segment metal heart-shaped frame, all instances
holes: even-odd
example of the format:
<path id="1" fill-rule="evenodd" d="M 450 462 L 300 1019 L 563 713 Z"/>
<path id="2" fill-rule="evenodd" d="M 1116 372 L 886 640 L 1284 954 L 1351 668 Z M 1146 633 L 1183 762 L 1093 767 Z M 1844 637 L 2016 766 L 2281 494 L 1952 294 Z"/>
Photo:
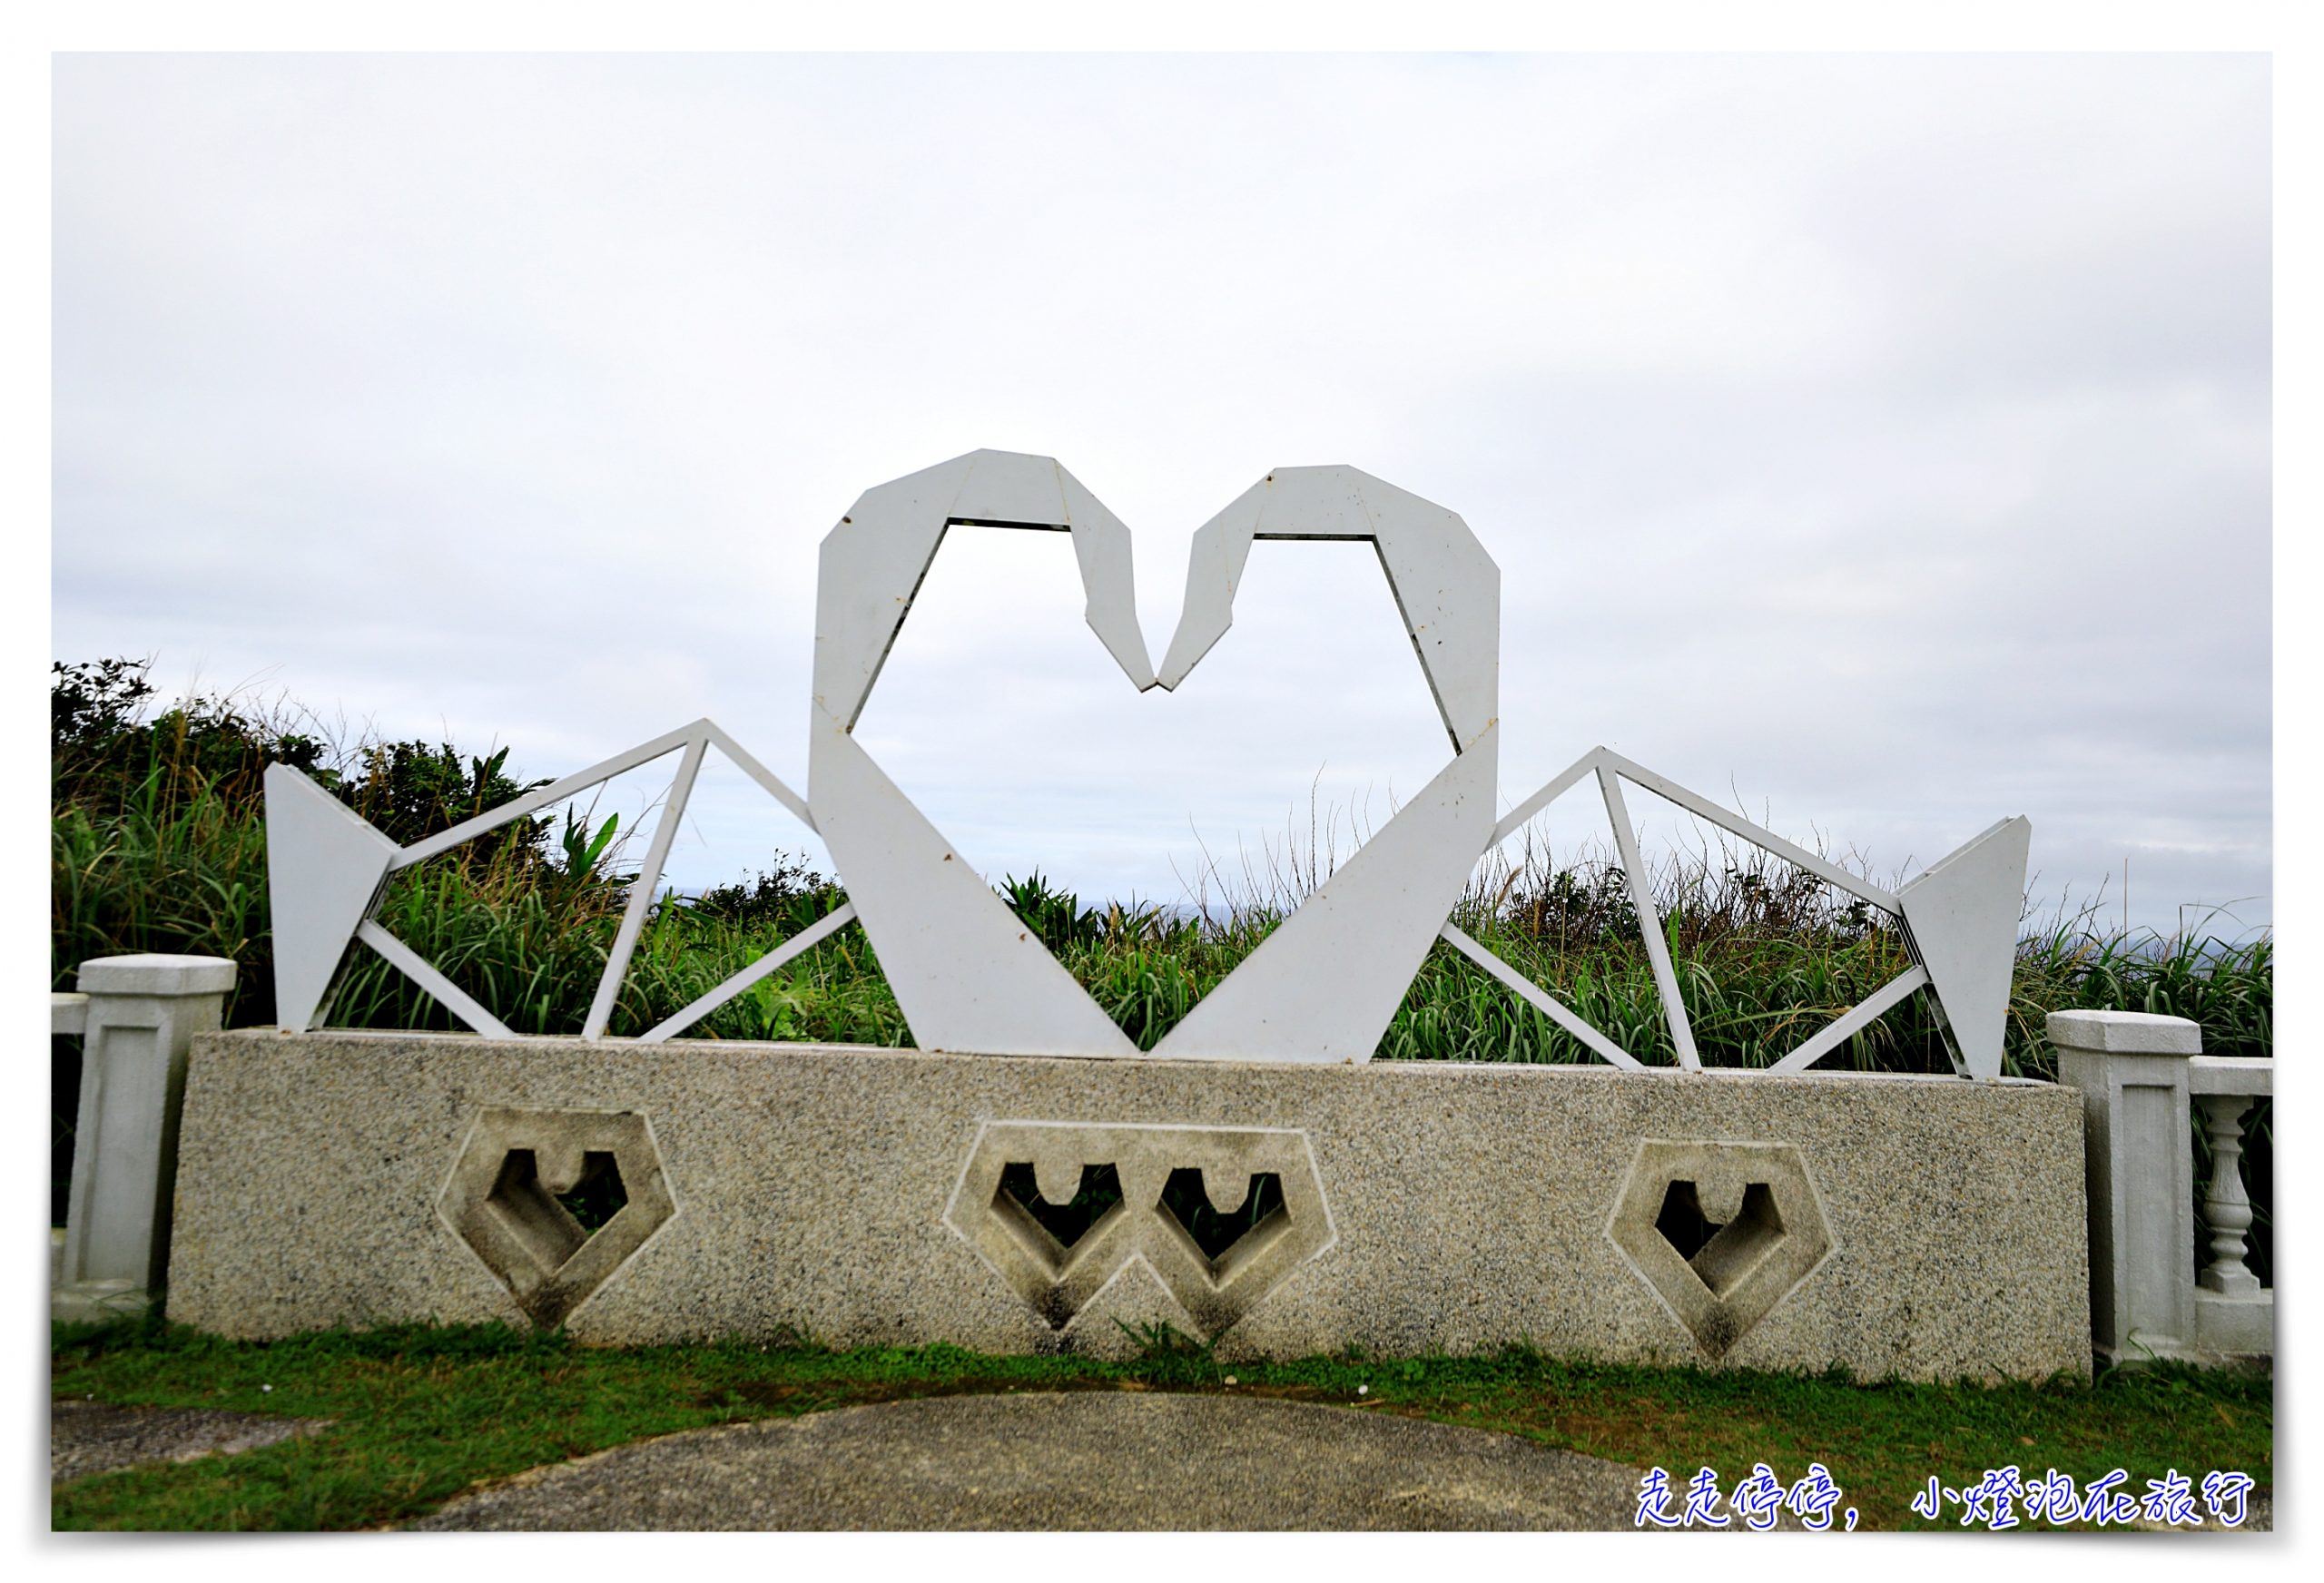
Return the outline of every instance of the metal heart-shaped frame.
<path id="1" fill-rule="evenodd" d="M 1209 521 L 1195 535 L 1184 613 L 1159 674 L 1152 671 L 1136 615 L 1128 529 L 1054 458 L 984 449 L 866 491 L 821 546 L 808 801 L 820 832 L 921 1048 L 996 1054 L 1137 1056 L 1137 1047 L 852 737 L 852 733 L 945 533 L 955 525 L 1030 528 L 1070 533 L 1085 588 L 1088 621 L 1137 688 L 1175 688 L 1226 631 L 1250 546 L 1256 539 L 1362 541 L 1374 546 L 1452 743 L 1454 759 L 1158 1042 L 1153 1057 L 1317 1062 L 1367 1061 L 1489 840 L 1496 821 L 1499 570 L 1458 515 L 1346 466 L 1276 469 Z"/>

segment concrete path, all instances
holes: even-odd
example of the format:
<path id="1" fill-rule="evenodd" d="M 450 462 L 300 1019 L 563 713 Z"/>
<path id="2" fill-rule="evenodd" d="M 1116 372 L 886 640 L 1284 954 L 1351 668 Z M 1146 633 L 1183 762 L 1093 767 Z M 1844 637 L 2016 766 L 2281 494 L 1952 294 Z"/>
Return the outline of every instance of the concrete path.
<path id="1" fill-rule="evenodd" d="M 947 1398 L 875 1405 L 667 1436 L 523 1474 L 457 1499 L 415 1527 L 432 1529 L 872 1530 L 1630 1529 L 1640 1475 L 1636 1470 L 1504 1435 L 1351 1409 L 1208 1395 L 1088 1391 Z"/>
<path id="2" fill-rule="evenodd" d="M 69 1397 L 51 1401 L 52 1482 L 55 1483 L 144 1462 L 183 1461 L 208 1455 L 239 1453 L 328 1428 L 330 1421 L 204 1410 L 122 1407 Z"/>

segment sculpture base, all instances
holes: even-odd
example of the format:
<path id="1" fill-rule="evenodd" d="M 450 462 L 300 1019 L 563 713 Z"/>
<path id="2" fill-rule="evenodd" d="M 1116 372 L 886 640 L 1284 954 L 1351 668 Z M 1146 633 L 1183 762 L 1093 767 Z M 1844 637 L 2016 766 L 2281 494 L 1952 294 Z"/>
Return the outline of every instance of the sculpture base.
<path id="1" fill-rule="evenodd" d="M 64 1228 L 51 1228 L 49 1265 L 50 1316 L 53 1322 L 102 1322 L 142 1316 L 152 1306 L 152 1295 L 138 1283 L 123 1279 L 85 1281 L 68 1283 L 63 1280 L 65 1233 Z"/>
<path id="2" fill-rule="evenodd" d="M 1624 1073 L 1609 1068 L 1393 1062 L 1357 1067 L 950 1056 L 867 1047 L 245 1030 L 196 1039 L 181 1129 L 169 1317 L 231 1337 L 419 1320 L 554 1324 L 600 1345 L 795 1334 L 837 1346 L 947 1342 L 984 1352 L 1128 1353 L 1158 1323 L 1215 1342 L 1221 1359 L 1364 1351 L 1376 1356 L 1470 1352 L 1513 1344 L 1610 1361 L 1931 1378 L 2087 1374 L 2091 1361 L 2080 1096 L 2050 1085 L 1896 1077 Z"/>

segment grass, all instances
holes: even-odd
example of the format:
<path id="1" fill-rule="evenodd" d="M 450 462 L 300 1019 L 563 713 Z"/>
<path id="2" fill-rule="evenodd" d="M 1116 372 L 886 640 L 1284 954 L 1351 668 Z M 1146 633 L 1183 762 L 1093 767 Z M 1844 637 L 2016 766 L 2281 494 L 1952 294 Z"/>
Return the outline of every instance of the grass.
<path id="1" fill-rule="evenodd" d="M 1491 1356 L 1376 1361 L 1353 1355 L 1275 1363 L 1221 1362 L 1206 1349 L 1157 1330 L 1134 1362 L 985 1355 L 947 1346 L 831 1351 L 788 1338 L 671 1348 L 599 1350 L 490 1325 L 320 1332 L 270 1343 L 227 1342 L 154 1322 L 54 1327 L 52 1390 L 124 1405 L 211 1408 L 334 1420 L 329 1431 L 232 1457 L 103 1473 L 58 1488 L 51 1509 L 58 1529 L 358 1529 L 416 1519 L 475 1482 L 655 1435 L 869 1402 L 964 1393 L 1073 1390 L 1198 1390 L 1353 1406 L 1504 1431 L 1630 1465 L 1665 1467 L 1679 1486 L 1699 1467 L 1718 1469 L 1726 1489 L 1764 1460 L 1787 1483 L 1822 1461 L 1869 1529 L 1929 1527 L 1908 1508 L 1932 1474 L 1956 1487 L 2004 1466 L 2069 1472 L 2081 1483 L 2122 1467 L 2134 1492 L 2164 1472 L 2239 1469 L 2272 1489 L 2273 1394 L 2270 1379 L 2165 1366 L 2034 1384 L 1859 1383 L 1845 1377 L 1660 1370 L 1554 1360 L 1519 1348 Z"/>

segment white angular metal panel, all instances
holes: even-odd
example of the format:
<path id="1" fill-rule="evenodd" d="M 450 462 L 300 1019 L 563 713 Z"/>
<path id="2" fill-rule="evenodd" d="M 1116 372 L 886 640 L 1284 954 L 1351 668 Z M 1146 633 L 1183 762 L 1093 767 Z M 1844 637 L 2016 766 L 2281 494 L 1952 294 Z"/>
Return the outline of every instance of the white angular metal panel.
<path id="1" fill-rule="evenodd" d="M 268 766 L 263 780 L 271 918 L 278 1024 L 297 1032 L 308 1028 L 350 941 L 369 910 L 398 850 L 397 845 L 300 772 L 280 763 Z"/>
<path id="2" fill-rule="evenodd" d="M 1233 601 L 1254 539 L 1365 540 L 1374 544 L 1423 672 L 1456 751 L 1473 743 L 1498 717 L 1499 570 L 1459 515 L 1348 466 L 1277 468 L 1197 531 L 1191 553 L 1187 589 L 1180 622 L 1158 675 L 1161 685 L 1174 689 L 1231 625 Z"/>
<path id="3" fill-rule="evenodd" d="M 583 1029 L 585 1038 L 602 1037 L 647 913 L 658 897 L 661 874 L 706 749 L 718 745 L 753 780 L 813 828 L 807 802 L 706 718 L 649 741 L 408 847 L 399 848 L 292 769 L 271 765 L 266 780 L 271 897 L 274 910 L 279 1014 L 286 1028 L 308 1027 L 350 939 L 360 939 L 412 979 L 465 1025 L 490 1038 L 514 1037 L 513 1031 L 401 941 L 369 918 L 385 877 L 670 752 L 680 752 L 679 764 L 636 878 Z M 845 908 L 814 930 L 782 947 L 654 1030 L 655 1039 L 665 1038 L 855 916 Z"/>
<path id="4" fill-rule="evenodd" d="M 1361 485 L 1360 499 L 1373 518 L 1378 551 L 1423 670 L 1453 742 L 1463 749 L 1474 742 L 1498 720 L 1500 571 L 1458 514 L 1349 467 Z M 1268 533 L 1278 508 L 1272 506 L 1261 534 Z"/>
<path id="5" fill-rule="evenodd" d="M 1679 1066 L 1689 1070 L 1700 1067 L 1688 1012 L 1670 958 L 1661 919 L 1652 897 L 1650 885 L 1616 773 L 1606 766 L 1602 749 L 1596 774 L 1629 885 L 1643 946 L 1647 951 Z"/>
<path id="6" fill-rule="evenodd" d="M 1472 871 L 1494 824 L 1498 733 L 1489 726 L 1468 751 L 1462 752 L 1201 1001 L 1154 1049 L 1157 1057 L 1363 1063 L 1369 1060 Z"/>
<path id="7" fill-rule="evenodd" d="M 1195 532 L 1189 549 L 1189 565 L 1181 616 L 1157 674 L 1157 683 L 1166 690 L 1174 690 L 1232 625 L 1233 600 L 1242 580 L 1252 541 L 1272 483 L 1272 476 L 1246 491 Z"/>
<path id="8" fill-rule="evenodd" d="M 1926 972 L 1962 1061 L 1973 1077 L 1997 1078 L 2001 1074 L 2006 1020 L 2030 847 L 2031 821 L 2022 816 L 1998 822 L 1899 890 L 1898 900 L 1915 956 Z"/>
<path id="9" fill-rule="evenodd" d="M 670 790 L 656 818 L 640 872 L 632 884 L 623 917 L 585 1024 L 583 1037 L 591 1040 L 604 1036 L 646 917 L 659 899 L 661 875 L 688 802 L 708 743 L 706 733 L 685 745 Z"/>
<path id="10" fill-rule="evenodd" d="M 873 488 L 862 496 L 824 538 L 820 552 L 813 689 L 816 706 L 852 729 L 950 526 L 967 523 L 1071 532 L 1085 590 L 1087 620 L 1134 684 L 1143 690 L 1153 685 L 1153 674 L 1137 619 L 1128 529 L 1050 457 L 981 449 Z"/>
<path id="11" fill-rule="evenodd" d="M 1059 464 L 1052 457 L 981 448 L 968 455 L 969 470 L 946 514 L 949 521 L 1057 529 L 1068 526 Z"/>
<path id="12" fill-rule="evenodd" d="M 1134 1044 L 831 715 L 817 710 L 810 756 L 810 798 L 820 831 L 916 1040 L 922 1048 L 990 1054 L 1102 1056 L 1136 1055 Z"/>
<path id="13" fill-rule="evenodd" d="M 812 681 L 814 705 L 852 728 L 945 532 L 952 507 L 976 458 L 972 453 L 874 487 L 860 497 L 822 542 L 819 553 L 816 630 Z"/>
<path id="14" fill-rule="evenodd" d="M 1136 606 L 1131 531 L 1061 465 L 1056 469 L 1062 489 L 1065 511 L 1085 591 L 1085 619 L 1141 693 L 1154 688 L 1156 680 Z"/>
<path id="15" fill-rule="evenodd" d="M 1073 535 L 1091 627 L 1141 690 L 1156 683 L 1136 616 L 1128 528 L 1051 458 L 983 450 L 865 493 L 823 542 L 810 795 L 817 823 L 918 1038 L 928 1047 L 1006 1053 L 1126 1054 L 1136 1048 L 849 736 L 949 524 L 1065 527 Z M 1321 990 L 1339 1012 L 1294 1041 L 1308 1059 L 1366 1059 L 1491 830 L 1495 759 L 1490 732 L 1496 702 L 1498 571 L 1457 516 L 1349 467 L 1280 469 L 1197 535 L 1196 561 L 1216 574 L 1191 580 L 1183 633 L 1206 649 L 1231 620 L 1232 592 L 1253 536 L 1373 542 L 1459 754 L 1454 766 L 1382 831 L 1346 870 L 1243 967 L 1164 1044 L 1167 1054 L 1256 1055 L 1296 1018 L 1274 1002 L 1312 998 L 1299 978 L 1310 962 L 1364 964 L 1368 994 L 1349 996 L 1344 972 Z M 1248 1051 L 1235 1047 L 1243 1030 L 1270 1027 Z M 1360 917 L 1359 893 L 1393 916 Z M 1174 659 L 1173 680 L 1181 679 L 1200 653 Z M 1384 986 L 1375 973 L 1401 961 L 1402 978 Z"/>
<path id="16" fill-rule="evenodd" d="M 704 718 L 646 742 L 399 850 L 391 867 L 399 870 L 417 864 L 484 833 L 559 801 L 567 797 L 698 741 L 716 728 Z"/>
<path id="17" fill-rule="evenodd" d="M 1896 911 L 1896 898 L 1886 890 L 1732 812 L 1700 795 L 1602 746 L 1595 751 L 1600 763 L 1637 784 L 1783 860 L 1817 875 L 1819 879 L 1886 910 Z"/>

